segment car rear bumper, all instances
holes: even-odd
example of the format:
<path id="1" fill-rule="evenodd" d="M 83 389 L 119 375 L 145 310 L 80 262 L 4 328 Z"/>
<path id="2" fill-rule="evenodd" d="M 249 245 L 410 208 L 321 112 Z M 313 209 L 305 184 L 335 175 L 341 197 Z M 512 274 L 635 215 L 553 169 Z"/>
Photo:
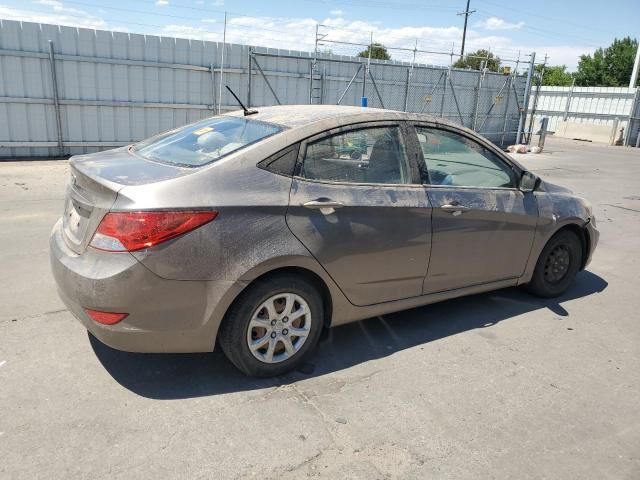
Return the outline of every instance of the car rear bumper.
<path id="1" fill-rule="evenodd" d="M 61 299 L 77 319 L 99 340 L 112 348 L 133 352 L 203 352 L 213 350 L 218 327 L 230 302 L 244 288 L 241 282 L 179 281 L 161 278 L 150 271 L 129 253 L 108 253 L 89 248 L 80 256 L 66 246 L 60 221 L 54 226 L 50 239 L 50 257 L 51 267 Z M 103 325 L 95 322 L 85 312 L 85 308 L 110 312 L 129 313 L 125 319 L 114 325 Z"/>

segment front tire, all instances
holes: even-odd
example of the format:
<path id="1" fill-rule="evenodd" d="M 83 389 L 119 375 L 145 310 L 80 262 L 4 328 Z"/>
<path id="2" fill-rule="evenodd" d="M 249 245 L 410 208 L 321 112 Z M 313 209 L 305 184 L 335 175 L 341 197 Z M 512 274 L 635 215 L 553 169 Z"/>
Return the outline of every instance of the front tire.
<path id="1" fill-rule="evenodd" d="M 526 287 L 531 294 L 545 298 L 553 298 L 562 295 L 572 284 L 581 266 L 583 255 L 583 249 L 581 241 L 575 233 L 568 230 L 564 230 L 557 233 L 551 238 L 541 253 L 537 262 L 531 282 Z"/>
<path id="2" fill-rule="evenodd" d="M 266 377 L 281 375 L 295 368 L 303 363 L 318 342 L 322 330 L 324 314 L 322 299 L 316 287 L 301 276 L 290 274 L 279 274 L 260 280 L 246 289 L 229 310 L 221 327 L 219 337 L 219 343 L 228 359 L 241 371 L 249 376 Z"/>

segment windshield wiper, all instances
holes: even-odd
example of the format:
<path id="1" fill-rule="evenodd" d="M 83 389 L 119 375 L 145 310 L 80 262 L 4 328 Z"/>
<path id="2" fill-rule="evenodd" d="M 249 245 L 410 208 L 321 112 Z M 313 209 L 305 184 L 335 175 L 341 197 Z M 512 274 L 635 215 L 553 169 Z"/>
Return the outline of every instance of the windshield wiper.
<path id="1" fill-rule="evenodd" d="M 244 105 L 233 91 L 227 84 L 225 87 L 231 94 L 242 108 L 244 112 L 244 116 L 248 116 L 253 114 L 257 114 L 259 112 L 256 110 L 250 110 Z"/>

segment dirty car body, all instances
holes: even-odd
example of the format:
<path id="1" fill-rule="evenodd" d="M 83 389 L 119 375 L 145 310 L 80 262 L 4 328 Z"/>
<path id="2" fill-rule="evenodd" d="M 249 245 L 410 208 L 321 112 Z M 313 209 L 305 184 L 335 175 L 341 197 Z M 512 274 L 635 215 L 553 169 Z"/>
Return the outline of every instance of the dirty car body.
<path id="1" fill-rule="evenodd" d="M 62 300 L 94 336 L 113 348 L 138 352 L 201 352 L 213 350 L 220 327 L 248 289 L 278 273 L 293 274 L 317 289 L 323 317 L 314 321 L 328 327 L 452 298 L 531 282 L 541 253 L 551 238 L 563 229 L 573 232 L 581 243 L 579 269 L 586 267 L 599 237 L 589 204 L 569 192 L 538 179 L 489 142 L 468 129 L 422 115 L 353 107 L 313 106 L 262 107 L 257 114 L 245 117 L 241 111 L 208 119 L 134 146 L 71 158 L 71 175 L 64 215 L 53 228 L 50 241 L 52 268 Z M 143 215 L 142 223 L 155 221 L 162 216 L 158 229 L 169 227 L 163 215 L 170 213 L 177 222 L 202 215 L 204 220 L 171 236 L 128 247 L 117 240 L 120 217 Z M 109 231 L 104 222 L 113 220 Z"/>

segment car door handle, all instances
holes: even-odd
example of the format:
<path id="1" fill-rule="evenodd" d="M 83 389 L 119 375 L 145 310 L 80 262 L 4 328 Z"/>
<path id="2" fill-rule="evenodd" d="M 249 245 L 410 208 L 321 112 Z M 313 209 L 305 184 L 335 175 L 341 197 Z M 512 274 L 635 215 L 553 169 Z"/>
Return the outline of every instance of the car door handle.
<path id="1" fill-rule="evenodd" d="M 452 213 L 452 215 L 457 216 L 461 214 L 465 211 L 470 210 L 468 209 L 470 208 L 455 202 L 454 203 L 446 204 L 441 206 L 440 209 L 444 211 Z"/>
<path id="2" fill-rule="evenodd" d="M 315 200 L 309 201 L 302 205 L 307 208 L 313 209 L 334 208 L 332 209 L 344 207 L 343 203 L 331 200 Z"/>

